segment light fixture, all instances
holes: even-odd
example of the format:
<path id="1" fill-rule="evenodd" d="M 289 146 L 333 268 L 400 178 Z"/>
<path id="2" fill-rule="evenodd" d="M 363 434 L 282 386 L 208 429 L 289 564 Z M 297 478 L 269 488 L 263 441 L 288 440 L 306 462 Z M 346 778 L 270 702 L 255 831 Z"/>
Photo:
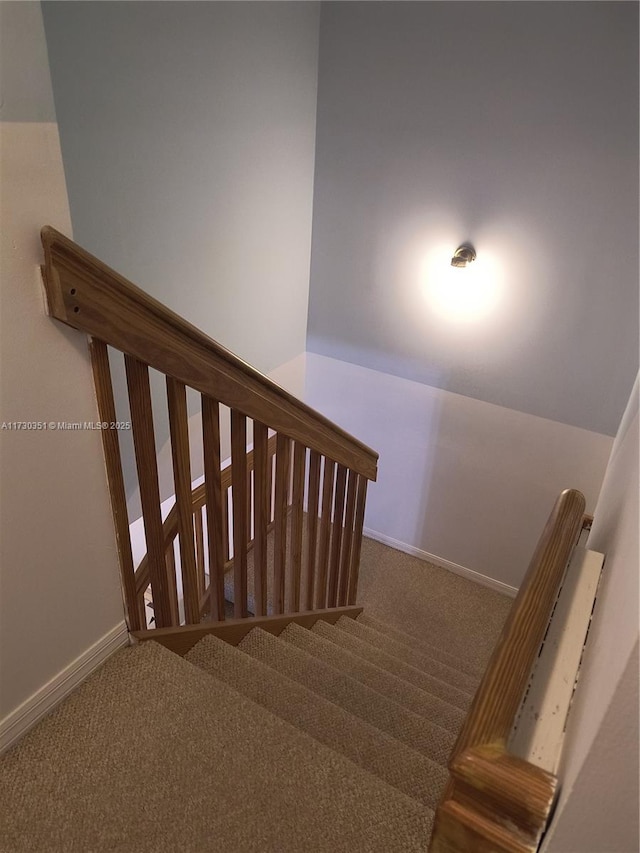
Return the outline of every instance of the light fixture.
<path id="1" fill-rule="evenodd" d="M 476 249 L 468 242 L 459 244 L 452 257 L 451 245 L 455 246 L 455 230 L 451 228 L 427 248 L 424 254 L 421 269 L 422 291 L 432 312 L 440 318 L 456 324 L 472 323 L 489 319 L 497 310 L 505 295 L 505 278 L 502 260 L 496 253 L 491 242 L 483 239 L 480 253 L 476 256 Z"/>
<path id="2" fill-rule="evenodd" d="M 463 244 L 456 249 L 452 258 L 451 259 L 451 267 L 464 268 L 476 259 L 476 253 L 474 248 L 468 244 Z"/>

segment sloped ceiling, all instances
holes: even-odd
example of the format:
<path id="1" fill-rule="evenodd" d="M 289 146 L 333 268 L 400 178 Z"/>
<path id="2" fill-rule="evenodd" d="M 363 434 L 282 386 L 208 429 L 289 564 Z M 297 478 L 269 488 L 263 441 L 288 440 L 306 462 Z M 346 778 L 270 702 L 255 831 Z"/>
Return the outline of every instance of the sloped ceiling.
<path id="1" fill-rule="evenodd" d="M 501 405 L 605 434 L 614 435 L 638 367 L 638 4 L 622 2 L 443 2 L 337 3 L 322 4 L 308 349 Z M 499 287 L 493 306 L 481 317 L 471 321 L 440 314 L 428 299 L 444 246 L 444 276 L 450 253 L 463 241 L 471 241 Z"/>

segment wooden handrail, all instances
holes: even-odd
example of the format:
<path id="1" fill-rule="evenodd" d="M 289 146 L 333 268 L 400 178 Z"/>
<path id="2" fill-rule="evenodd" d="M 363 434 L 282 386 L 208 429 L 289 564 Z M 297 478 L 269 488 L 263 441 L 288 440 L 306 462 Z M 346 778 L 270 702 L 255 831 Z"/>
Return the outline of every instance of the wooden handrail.
<path id="1" fill-rule="evenodd" d="M 585 503 L 583 495 L 575 490 L 564 490 L 558 498 L 546 524 L 477 693 L 454 749 L 454 758 L 468 747 L 506 740 L 510 732 L 523 695 L 532 666 L 544 636 L 561 581 L 581 526 Z"/>
<path id="2" fill-rule="evenodd" d="M 544 637 L 563 576 L 583 523 L 585 499 L 577 490 L 565 490 L 558 498 L 541 536 L 524 579 L 453 750 L 450 762 L 450 780 L 437 811 L 430 849 L 434 853 L 463 853 L 468 850 L 516 853 L 535 850 L 553 801 L 557 783 L 555 777 L 518 758 L 508 755 L 506 745 L 524 694 L 532 667 Z"/>
<path id="3" fill-rule="evenodd" d="M 89 334 L 152 367 L 272 428 L 372 480 L 376 480 L 378 454 L 319 413 L 297 399 L 254 368 L 213 340 L 53 228 L 48 226 L 42 229 L 42 239 L 45 255 L 44 280 L 51 315 L 65 324 Z"/>
<path id="4" fill-rule="evenodd" d="M 256 616 L 347 605 L 356 583 L 364 517 L 353 496 L 366 494 L 365 482 L 376 478 L 378 454 L 297 399 L 58 232 L 48 226 L 41 231 L 46 261 L 42 272 L 51 316 L 89 335 L 100 422 L 116 421 L 108 348 L 121 352 L 124 360 L 133 443 L 147 554 L 134 571 L 118 436 L 108 428 L 102 432 L 128 624 L 131 630 L 141 630 L 147 625 L 147 604 L 153 607 L 155 630 L 186 624 L 226 621 L 225 572 L 233 566 L 233 599 L 235 618 L 252 618 L 250 599 Z M 162 520 L 150 367 L 165 375 L 175 502 L 166 520 Z M 190 430 L 187 408 L 187 389 L 201 392 L 204 484 L 194 490 L 191 485 Z M 230 417 L 231 466 L 221 469 L 221 425 Z M 310 520 L 311 537 L 303 549 L 304 514 L 307 503 L 315 514 L 322 505 L 321 515 Z M 274 529 L 273 573 L 267 562 L 267 536 Z M 250 593 L 248 551 L 254 547 L 253 589 Z M 254 433 L 255 452 L 246 453 L 249 429 Z M 316 553 L 317 523 L 321 525 L 320 547 Z M 334 473 L 337 469 L 336 490 L 333 497 Z"/>

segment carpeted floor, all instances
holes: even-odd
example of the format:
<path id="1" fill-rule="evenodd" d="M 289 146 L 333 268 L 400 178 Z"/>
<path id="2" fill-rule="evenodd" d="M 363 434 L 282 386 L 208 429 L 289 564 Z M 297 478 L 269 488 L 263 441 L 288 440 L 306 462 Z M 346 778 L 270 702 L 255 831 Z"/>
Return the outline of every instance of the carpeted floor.
<path id="1" fill-rule="evenodd" d="M 487 658 L 509 608 L 510 600 L 429 564 L 366 539 L 363 549 L 360 598 L 366 612 L 356 621 L 342 617 L 334 626 L 318 622 L 311 631 L 292 624 L 278 637 L 254 628 L 236 649 L 209 635 L 182 659 L 151 642 L 121 650 L 0 760 L 0 853 L 86 853 L 90 851 L 219 853 L 409 853 L 427 850 L 435 807 L 447 779 L 446 763 Z"/>
<path id="2" fill-rule="evenodd" d="M 365 612 L 425 642 L 448 649 L 459 658 L 465 658 L 477 666 L 484 666 L 494 647 L 512 604 L 512 599 L 444 569 L 368 538 L 363 538 L 357 603 L 365 608 Z"/>

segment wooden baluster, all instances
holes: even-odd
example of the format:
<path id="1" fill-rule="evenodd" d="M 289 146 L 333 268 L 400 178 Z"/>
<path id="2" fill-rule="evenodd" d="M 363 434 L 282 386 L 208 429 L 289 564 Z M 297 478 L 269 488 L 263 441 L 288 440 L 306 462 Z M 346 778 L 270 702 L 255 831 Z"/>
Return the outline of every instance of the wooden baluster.
<path id="1" fill-rule="evenodd" d="M 300 608 L 300 590 L 302 563 L 303 521 L 306 447 L 301 444 L 295 441 L 293 459 L 292 496 L 292 545 L 289 602 L 290 612 L 298 612 Z"/>
<path id="2" fill-rule="evenodd" d="M 113 519 L 115 528 L 121 578 L 124 592 L 127 623 L 130 631 L 146 629 L 145 607 L 143 597 L 137 595 L 129 529 L 129 524 L 118 434 L 116 429 L 102 429 L 101 434 L 105 458 Z M 117 421 L 107 346 L 104 342 L 91 338 L 90 351 L 100 421 L 111 424 Z"/>
<path id="3" fill-rule="evenodd" d="M 357 474 L 350 469 L 348 483 L 342 549 L 340 564 L 340 574 L 338 600 L 338 606 L 346 606 L 348 598 L 351 552 L 353 540 L 353 528 L 355 517 L 356 504 Z"/>
<path id="4" fill-rule="evenodd" d="M 175 544 L 175 539 L 172 539 L 165 552 L 165 563 L 168 576 L 177 584 L 176 575 Z M 177 617 L 177 624 L 182 624 L 179 611 L 179 603 L 177 603 L 178 612 Z M 176 590 L 176 596 L 177 594 L 177 588 Z"/>
<path id="5" fill-rule="evenodd" d="M 136 607 L 138 616 L 138 620 L 142 627 L 142 629 L 146 629 L 147 625 L 147 618 L 146 614 L 147 612 L 146 603 L 144 599 L 144 592 L 140 592 L 137 596 L 136 601 Z"/>
<path id="6" fill-rule="evenodd" d="M 223 544 L 224 560 L 225 564 L 229 562 L 231 558 L 231 538 L 229 521 L 230 519 L 230 488 L 225 488 L 223 491 L 223 514 L 222 518 L 223 522 Z"/>
<path id="7" fill-rule="evenodd" d="M 197 579 L 199 599 L 201 599 L 204 594 L 206 588 L 205 583 L 205 566 L 204 543 L 203 509 L 199 508 L 193 512 L 193 523 L 195 543 Z"/>
<path id="8" fill-rule="evenodd" d="M 356 507 L 353 540 L 351 558 L 348 599 L 348 605 L 354 605 L 356 601 L 361 549 L 363 532 L 365 509 L 367 486 L 368 482 L 366 477 L 359 475 L 358 480 L 356 500 Z"/>
<path id="9" fill-rule="evenodd" d="M 254 536 L 252 532 L 252 476 L 253 470 L 247 463 L 246 490 L 246 506 L 247 528 L 247 542 L 248 546 L 252 543 Z"/>
<path id="10" fill-rule="evenodd" d="M 269 500 L 268 496 L 271 490 L 271 474 L 270 457 L 268 453 L 268 435 L 267 427 L 258 421 L 254 421 L 254 576 L 254 586 L 255 612 L 256 616 L 266 615 L 267 599 L 267 530 L 269 522 Z"/>
<path id="11" fill-rule="evenodd" d="M 219 402 L 202 394 L 202 416 L 205 493 L 207 512 L 207 530 L 209 565 L 210 618 L 214 621 L 223 621 L 225 617 L 224 606 L 224 520 L 226 516 L 226 507 L 223 503 L 221 478 Z"/>
<path id="12" fill-rule="evenodd" d="M 335 463 L 325 456 L 324 461 L 321 518 L 320 524 L 319 549 L 317 568 L 317 584 L 316 607 L 324 609 L 327 605 L 327 582 L 329 555 L 329 547 L 331 531 L 331 512 Z"/>
<path id="13" fill-rule="evenodd" d="M 165 553 L 165 563 L 169 577 L 175 577 L 176 570 L 175 551 L 175 539 L 172 539 L 167 546 Z"/>
<path id="14" fill-rule="evenodd" d="M 306 609 L 311 611 L 314 606 L 314 597 L 316 582 L 316 551 L 320 482 L 320 467 L 321 459 L 320 454 L 315 451 L 311 451 L 309 465 L 308 512 L 307 568 Z"/>
<path id="15" fill-rule="evenodd" d="M 246 434 L 246 417 L 233 408 L 231 414 L 232 476 L 233 536 L 234 564 L 234 618 L 244 618 L 248 615 L 247 606 L 247 552 L 248 530 L 247 505 L 247 457 Z"/>
<path id="16" fill-rule="evenodd" d="M 200 609 L 194 540 L 190 456 L 186 388 L 182 383 L 171 377 L 166 377 L 169 421 L 175 492 L 178 516 L 178 528 L 185 620 L 185 624 L 196 624 L 200 622 Z"/>
<path id="17" fill-rule="evenodd" d="M 269 449 L 268 462 L 269 477 L 268 486 L 268 519 L 271 525 L 275 519 L 274 512 L 275 474 L 275 465 L 276 457 L 275 446 L 271 446 Z"/>
<path id="18" fill-rule="evenodd" d="M 287 535 L 287 515 L 289 472 L 290 438 L 278 432 L 276 447 L 276 474 L 274 507 L 275 519 L 274 562 L 274 579 L 273 602 L 274 614 L 282 614 L 284 609 Z"/>
<path id="19" fill-rule="evenodd" d="M 337 465 L 337 472 L 334 504 L 330 562 L 327 601 L 327 607 L 333 607 L 337 606 L 341 546 L 342 542 L 344 507 L 347 470 L 343 465 Z"/>
<path id="20" fill-rule="evenodd" d="M 149 569 L 154 605 L 154 613 L 157 627 L 168 627 L 179 624 L 175 575 L 171 578 L 166 566 L 157 466 L 148 366 L 125 353 L 124 359 L 129 396 L 133 438 L 149 565 Z"/>

